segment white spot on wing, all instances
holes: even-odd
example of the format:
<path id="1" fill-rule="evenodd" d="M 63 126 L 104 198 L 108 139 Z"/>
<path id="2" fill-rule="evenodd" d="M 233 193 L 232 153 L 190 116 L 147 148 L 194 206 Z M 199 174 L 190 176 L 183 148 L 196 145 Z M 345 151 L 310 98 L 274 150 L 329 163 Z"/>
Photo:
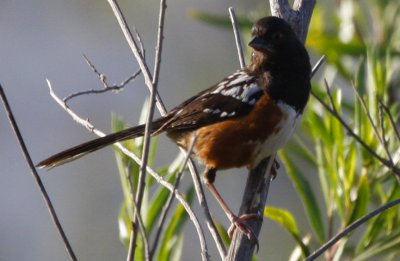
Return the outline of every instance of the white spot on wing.
<path id="1" fill-rule="evenodd" d="M 211 113 L 216 114 L 220 114 L 221 112 L 221 110 L 220 109 L 216 109 Z"/>
<path id="2" fill-rule="evenodd" d="M 243 102 L 248 102 L 250 97 L 251 97 L 257 93 L 262 91 L 260 87 L 256 84 L 254 83 L 245 87 L 244 90 L 241 96 Z M 252 105 L 255 103 L 251 104 Z"/>

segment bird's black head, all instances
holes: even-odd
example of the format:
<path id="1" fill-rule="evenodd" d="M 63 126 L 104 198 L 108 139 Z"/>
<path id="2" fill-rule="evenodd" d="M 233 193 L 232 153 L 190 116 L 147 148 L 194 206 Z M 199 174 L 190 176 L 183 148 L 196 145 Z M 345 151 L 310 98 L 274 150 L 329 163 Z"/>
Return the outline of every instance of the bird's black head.
<path id="1" fill-rule="evenodd" d="M 310 83 L 311 67 L 308 54 L 302 42 L 299 40 L 289 24 L 282 19 L 275 17 L 266 17 L 257 21 L 252 29 L 252 34 L 253 38 L 249 44 L 253 49 L 252 58 L 252 63 L 247 67 L 250 73 L 257 75 L 260 86 L 263 86 L 272 98 L 277 101 L 282 101 L 291 106 L 298 112 L 302 112 L 309 96 L 309 92 L 311 87 Z"/>
<path id="2" fill-rule="evenodd" d="M 252 39 L 249 44 L 254 50 L 252 56 L 252 64 L 256 67 L 273 66 L 276 68 L 283 69 L 288 66 L 291 67 L 303 64 L 303 66 L 309 64 L 309 58 L 306 50 L 288 23 L 281 18 L 270 16 L 271 17 L 266 17 L 259 20 L 255 23 L 252 29 Z"/>

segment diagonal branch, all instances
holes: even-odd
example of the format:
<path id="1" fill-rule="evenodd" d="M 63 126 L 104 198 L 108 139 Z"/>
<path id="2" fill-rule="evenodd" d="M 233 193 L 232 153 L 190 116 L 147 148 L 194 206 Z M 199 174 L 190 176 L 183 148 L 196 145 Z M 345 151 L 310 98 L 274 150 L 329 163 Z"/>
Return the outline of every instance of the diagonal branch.
<path id="1" fill-rule="evenodd" d="M 174 198 L 172 193 L 171 193 L 168 198 L 163 209 L 163 211 L 160 215 L 158 227 L 156 233 L 153 244 L 153 246 L 150 253 L 151 258 L 154 257 L 155 252 L 158 246 L 158 244 L 163 227 L 166 220 L 167 214 L 169 210 L 172 205 L 173 201 Z M 174 183 L 174 191 L 175 189 L 176 191 L 179 186 L 182 176 L 183 178 L 183 173 L 188 163 L 196 141 L 197 140 L 197 136 L 196 134 L 193 140 L 192 140 L 188 150 L 186 153 L 185 159 L 177 176 Z"/>
<path id="2" fill-rule="evenodd" d="M 76 261 L 77 259 L 75 254 L 68 240 L 56 213 L 55 209 L 40 177 L 37 172 L 34 164 L 30 156 L 18 127 L 3 89 L 0 84 L 0 95 L 6 112 L 7 112 L 10 123 L 14 131 L 18 141 L 21 149 L 28 164 L 31 170 L 31 173 L 35 180 L 38 187 L 47 206 L 47 208 L 57 229 L 57 230 L 63 241 L 65 247 L 72 261 Z"/>
<path id="3" fill-rule="evenodd" d="M 352 223 L 336 235 L 305 259 L 305 261 L 310 261 L 314 260 L 322 254 L 342 238 L 346 236 L 355 229 L 377 215 L 394 206 L 400 204 L 400 199 L 396 199 L 394 200 L 389 202 L 381 206 L 375 210 L 358 219 Z"/>
<path id="4" fill-rule="evenodd" d="M 245 65 L 244 55 L 240 34 L 236 17 L 235 12 L 233 7 L 229 7 L 229 12 L 232 25 L 235 38 L 236 45 L 237 49 L 237 52 L 240 64 L 240 67 L 243 68 L 247 65 Z"/>
<path id="5" fill-rule="evenodd" d="M 386 143 L 385 144 L 384 137 L 383 138 L 384 133 L 379 133 L 378 129 L 374 121 L 370 112 L 367 107 L 366 103 L 362 96 L 353 83 L 351 85 L 354 92 L 359 101 L 370 124 L 379 142 L 382 146 L 383 147 L 386 154 L 391 165 L 393 165 L 393 161 L 390 153 Z M 383 117 L 381 123 L 383 124 Z M 384 131 L 384 128 L 381 130 Z"/>
<path id="6" fill-rule="evenodd" d="M 154 170 L 148 166 L 147 166 L 146 170 L 158 183 L 165 187 L 174 194 L 175 197 L 185 209 L 193 223 L 196 229 L 199 240 L 201 246 L 205 244 L 205 238 L 204 234 L 197 217 L 186 200 L 184 198 L 177 190 L 175 190 L 173 185 L 168 182 Z M 89 121 L 82 118 L 67 106 L 54 92 L 49 81 L 47 81 L 50 92 L 51 97 L 71 116 L 73 120 L 80 124 L 98 136 L 102 137 L 107 135 L 94 127 Z M 120 143 L 113 144 L 120 149 L 123 153 L 134 160 L 137 164 L 141 165 L 142 163 L 141 159 L 134 154 L 125 147 Z"/>
<path id="7" fill-rule="evenodd" d="M 204 191 L 201 185 L 201 180 L 195 166 L 194 162 L 190 159 L 188 166 L 194 183 L 197 196 L 199 203 L 203 210 L 208 227 L 213 238 L 217 246 L 219 253 L 222 258 L 224 257 L 226 251 L 221 238 L 218 233 L 217 229 L 213 221 L 205 198 Z M 139 53 L 137 45 L 133 39 L 131 35 L 130 31 L 120 10 L 115 0 L 108 0 L 109 4 L 110 4 L 128 43 L 138 62 L 144 76 L 146 84 L 152 92 L 153 88 L 153 85 L 148 67 Z M 157 107 L 163 117 L 167 112 L 160 96 L 155 91 Z M 203 258 L 207 258 L 208 254 L 202 254 Z M 202 251 L 203 253 L 208 251 Z"/>
<path id="8" fill-rule="evenodd" d="M 151 257 L 149 245 L 149 241 L 147 236 L 143 220 L 140 212 L 135 212 L 140 233 L 142 237 L 144 249 L 145 257 L 145 261 L 150 261 Z M 135 202 L 134 195 L 134 185 L 132 181 L 129 170 L 125 171 L 126 176 L 125 178 L 127 179 L 130 193 L 130 201 L 135 209 L 137 209 L 136 200 Z M 132 240 L 135 234 L 136 226 L 134 221 L 131 221 L 132 229 L 131 228 L 130 242 L 134 241 Z M 128 252 L 128 260 L 131 255 L 133 249 L 129 247 Z M 130 164 L 129 163 L 127 169 L 131 168 L 130 167 Z M 134 220 L 134 217 L 131 217 L 131 220 Z"/>

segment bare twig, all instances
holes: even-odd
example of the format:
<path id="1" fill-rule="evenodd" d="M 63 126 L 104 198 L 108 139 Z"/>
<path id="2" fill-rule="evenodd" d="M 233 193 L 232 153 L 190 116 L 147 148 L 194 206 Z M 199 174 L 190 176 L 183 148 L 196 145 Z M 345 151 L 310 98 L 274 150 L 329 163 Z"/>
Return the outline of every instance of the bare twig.
<path id="1" fill-rule="evenodd" d="M 225 248 L 213 221 L 205 198 L 203 189 L 201 185 L 201 181 L 198 173 L 192 160 L 190 160 L 188 165 L 190 170 L 195 187 L 196 192 L 198 200 L 204 212 L 207 224 L 211 234 L 217 246 L 219 253 L 222 258 L 225 254 Z M 148 68 L 143 59 L 140 55 L 137 46 L 132 37 L 129 29 L 116 2 L 113 0 L 108 0 L 109 4 L 110 4 L 123 32 L 128 43 L 138 62 L 144 76 L 146 84 L 151 91 L 153 89 L 152 86 L 151 76 Z M 157 107 L 163 117 L 167 113 L 164 105 L 160 96 L 156 93 Z M 203 248 L 202 253 L 202 257 L 208 257 L 207 250 L 206 252 Z"/>
<path id="2" fill-rule="evenodd" d="M 162 176 L 161 176 L 151 168 L 147 165 L 147 172 L 160 184 L 165 187 L 174 194 L 176 199 L 178 200 L 185 209 L 193 223 L 196 229 L 199 239 L 201 245 L 205 245 L 205 239 L 204 234 L 197 217 L 196 216 L 188 203 L 184 198 L 178 191 L 174 189 L 173 185 L 164 180 Z M 66 105 L 54 92 L 49 81 L 47 81 L 50 92 L 50 94 L 57 103 L 77 122 L 98 136 L 102 137 L 106 135 L 106 134 L 97 129 L 87 120 L 83 119 L 79 116 Z M 142 163 L 140 158 L 130 151 L 120 143 L 113 144 L 120 149 L 122 153 L 133 159 L 140 166 Z"/>
<path id="3" fill-rule="evenodd" d="M 149 242 L 146 233 L 144 224 L 140 212 L 135 212 L 138 223 L 139 230 L 143 240 L 144 251 L 145 255 L 145 261 L 150 261 L 151 259 L 150 251 L 149 246 Z M 132 178 L 130 176 L 130 172 L 128 171 L 130 167 L 128 163 L 126 174 L 126 178 L 128 181 L 129 188 L 130 194 L 130 200 L 132 203 L 133 208 L 137 209 L 137 207 L 134 196 L 134 187 L 132 182 Z M 132 227 L 130 237 L 130 242 L 132 242 L 132 239 L 134 235 L 134 230 L 136 230 L 136 226 L 134 221 L 134 217 L 131 217 L 132 221 L 131 222 Z M 132 255 L 130 254 L 132 250 L 130 247 L 128 250 L 128 258 Z"/>
<path id="4" fill-rule="evenodd" d="M 162 212 L 160 215 L 159 223 L 157 229 L 153 244 L 152 249 L 150 253 L 151 258 L 154 257 L 155 252 L 158 246 L 159 239 L 169 210 L 172 205 L 173 201 L 174 198 L 172 193 L 171 193 L 168 198 L 166 202 Z M 196 134 L 190 145 L 185 157 L 184 161 L 176 178 L 174 184 L 174 190 L 177 190 L 179 186 L 181 179 L 183 176 L 184 169 L 185 169 L 190 159 L 190 156 L 193 150 L 194 146 L 195 143 L 197 139 L 197 135 Z"/>
<path id="5" fill-rule="evenodd" d="M 142 155 L 142 163 L 140 166 L 137 191 L 135 200 L 137 207 L 133 212 L 140 212 L 145 186 L 146 169 L 147 165 L 149 148 L 150 140 L 151 136 L 150 131 L 152 127 L 152 122 L 156 103 L 162 107 L 160 101 L 157 91 L 157 85 L 153 83 L 152 77 L 143 56 L 139 52 L 137 43 L 134 40 L 124 17 L 118 4 L 115 0 L 109 0 L 109 3 L 118 21 L 128 43 L 143 73 L 146 85 L 147 85 L 150 91 L 150 98 L 148 114 L 146 121 Z M 135 254 L 136 234 L 134 234 L 129 247 L 131 255 L 128 256 L 128 260 L 133 260 Z M 165 4 L 161 5 L 160 14 L 160 23 L 164 23 L 164 12 L 162 9 L 166 8 Z M 158 49 L 156 59 L 160 59 L 161 52 Z M 156 71 L 158 72 L 159 63 L 156 67 Z M 135 224 L 137 223 L 136 216 L 135 214 Z M 156 46 L 160 48 L 161 44 Z M 164 110 L 166 108 L 158 108 Z M 162 30 L 158 31 L 162 33 Z"/>
<path id="6" fill-rule="evenodd" d="M 339 113 L 336 107 L 336 105 L 332 96 L 329 85 L 328 84 L 326 79 L 324 79 L 324 84 L 327 95 L 330 103 L 330 108 L 331 106 L 332 110 L 338 114 Z"/>
<path id="7" fill-rule="evenodd" d="M 365 223 L 370 219 L 390 208 L 398 204 L 400 204 L 400 199 L 396 199 L 385 204 L 373 211 L 358 219 L 354 222 L 352 223 L 335 236 L 332 238 L 318 249 L 319 250 L 314 251 L 311 255 L 307 257 L 305 261 L 310 261 L 314 260 L 318 257 L 342 238 L 346 236 L 352 231 L 361 225 Z"/>
<path id="8" fill-rule="evenodd" d="M 245 63 L 243 51 L 240 34 L 238 26 L 236 17 L 235 12 L 233 7 L 229 7 L 229 12 L 232 25 L 235 38 L 236 45 L 237 49 L 238 56 L 240 64 L 240 67 L 243 68 L 245 67 Z"/>
<path id="9" fill-rule="evenodd" d="M 120 9 L 119 6 L 115 0 L 108 0 L 109 3 L 117 20 L 126 39 L 139 65 L 144 77 L 146 83 L 151 93 L 154 89 L 152 78 L 150 71 L 143 57 L 140 52 L 137 44 L 133 38 L 132 34 Z M 159 95 L 155 89 L 156 100 L 157 106 L 161 114 L 164 115 L 166 114 L 166 110 L 164 104 L 163 104 Z"/>
<path id="10" fill-rule="evenodd" d="M 400 140 L 400 132 L 397 126 L 392 114 L 389 109 L 383 102 L 380 98 L 378 100 L 380 105 L 386 113 L 388 115 L 391 125 L 394 130 L 395 133 L 398 140 L 399 142 Z"/>
<path id="11" fill-rule="evenodd" d="M 158 84 L 159 72 L 161 61 L 163 34 L 164 22 L 166 5 L 164 0 L 160 1 L 159 23 L 158 38 L 156 48 L 156 52 L 154 72 L 152 86 L 148 85 L 151 94 L 149 104 L 148 115 L 146 121 L 142 154 L 142 164 L 140 167 L 136 199 L 136 203 L 137 207 L 135 207 L 134 213 L 140 213 L 141 205 L 143 199 L 145 187 L 146 172 L 146 168 L 148 160 L 150 144 L 152 124 L 155 108 L 157 93 Z M 134 260 L 134 256 L 136 241 L 136 234 L 134 234 L 130 243 L 130 248 L 132 255 L 128 255 L 128 261 Z M 138 221 L 135 219 L 135 225 Z"/>
<path id="12" fill-rule="evenodd" d="M 326 57 L 324 54 L 317 62 L 312 69 L 311 76 L 312 79 L 315 74 L 319 69 L 321 65 L 325 62 L 326 58 Z"/>
<path id="13" fill-rule="evenodd" d="M 75 98 L 82 95 L 93 94 L 98 94 L 110 91 L 119 91 L 124 88 L 127 84 L 136 78 L 141 72 L 141 70 L 136 71 L 134 74 L 119 84 L 117 85 L 109 85 L 107 82 L 107 78 L 105 74 L 100 73 L 94 65 L 88 58 L 86 55 L 83 55 L 86 61 L 94 73 L 96 74 L 103 85 L 103 89 L 92 89 L 73 93 L 67 96 L 62 101 L 67 102 L 73 98 Z"/>
<path id="14" fill-rule="evenodd" d="M 145 61 L 146 57 L 146 53 L 145 49 L 144 44 L 140 35 L 135 27 L 133 27 L 133 29 L 135 33 L 135 35 L 140 47 L 140 51 L 139 52 L 142 56 Z"/>
<path id="15" fill-rule="evenodd" d="M 387 137 L 385 125 L 385 121 L 384 112 L 385 114 L 383 107 L 379 105 L 379 120 L 380 126 L 379 124 L 380 129 L 382 146 L 383 146 L 387 154 L 387 156 L 392 165 L 394 165 L 394 162 L 392 156 L 389 151 L 388 139 Z"/>
<path id="16" fill-rule="evenodd" d="M 212 218 L 205 196 L 204 190 L 201 184 L 201 180 L 200 175 L 193 161 L 194 160 L 190 160 L 188 166 L 190 171 L 191 177 L 194 183 L 195 188 L 198 200 L 200 205 L 203 210 L 208 228 L 213 238 L 220 256 L 222 260 L 226 254 L 226 249 L 221 237 L 219 234 L 215 224 Z"/>
<path id="17" fill-rule="evenodd" d="M 166 0 L 160 0 L 160 6 L 159 21 L 158 26 L 157 41 L 155 59 L 155 64 L 153 74 L 153 85 L 156 86 L 158 85 L 159 73 L 160 71 L 161 57 L 163 45 L 164 34 L 164 30 L 165 12 L 167 7 L 166 4 Z"/>
<path id="18" fill-rule="evenodd" d="M 361 106 L 362 107 L 373 130 L 378 140 L 384 149 L 385 152 L 391 165 L 393 165 L 393 161 L 390 153 L 388 148 L 385 143 L 383 138 L 383 134 L 379 133 L 378 129 L 375 123 L 372 118 L 371 114 L 368 109 L 364 99 L 356 88 L 354 84 L 352 83 L 351 85 L 353 90 L 356 95 L 356 96 L 360 102 Z"/>
<path id="19" fill-rule="evenodd" d="M 31 158 L 19 129 L 14 117 L 10 106 L 8 102 L 7 98 L 1 85 L 0 86 L 0 95 L 6 112 L 11 125 L 14 131 L 24 156 L 31 170 L 31 173 L 34 178 L 39 189 L 46 204 L 48 210 L 56 227 L 58 232 L 62 239 L 65 247 L 70 257 L 73 261 L 77 260 L 76 256 L 69 242 L 65 233 L 59 220 L 56 212 L 49 196 L 40 177 L 37 172 L 33 162 Z"/>

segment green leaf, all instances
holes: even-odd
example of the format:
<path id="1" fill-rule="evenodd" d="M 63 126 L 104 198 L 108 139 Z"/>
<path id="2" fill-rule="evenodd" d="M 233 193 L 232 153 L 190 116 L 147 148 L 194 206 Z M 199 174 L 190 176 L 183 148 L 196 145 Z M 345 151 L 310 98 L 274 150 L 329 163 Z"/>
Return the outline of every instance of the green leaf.
<path id="1" fill-rule="evenodd" d="M 298 135 L 294 135 L 293 139 L 286 145 L 286 149 L 297 156 L 299 159 L 303 160 L 314 167 L 316 165 L 316 161 L 314 153 L 301 139 Z"/>
<path id="2" fill-rule="evenodd" d="M 221 223 L 216 220 L 214 220 L 214 223 L 217 229 L 218 233 L 221 237 L 222 240 L 226 246 L 229 246 L 231 242 L 231 240 L 227 232 L 227 228 L 224 227 Z"/>
<path id="3" fill-rule="evenodd" d="M 147 218 L 144 220 L 146 229 L 148 234 L 150 234 L 153 229 L 155 221 L 156 221 L 160 214 L 170 194 L 169 190 L 163 186 L 159 186 L 155 193 L 150 200 L 146 215 Z M 168 181 L 169 183 L 173 183 L 175 179 L 175 173 L 173 173 L 173 174 L 169 176 Z"/>
<path id="4" fill-rule="evenodd" d="M 277 222 L 291 234 L 294 239 L 301 248 L 304 257 L 307 257 L 310 253 L 309 249 L 308 248 L 303 242 L 301 238 L 299 230 L 296 222 L 292 214 L 288 211 L 281 208 L 274 207 L 270 206 L 268 206 L 264 208 L 264 216 L 265 216 Z"/>
<path id="5" fill-rule="evenodd" d="M 377 241 L 380 234 L 385 233 L 393 219 L 398 223 L 398 206 L 386 210 L 378 216 L 372 219 L 368 222 L 368 226 L 366 231 L 363 235 L 357 247 L 356 251 L 361 252 L 368 248 Z M 390 190 L 389 197 L 384 198 L 383 202 L 388 202 L 400 197 L 400 193 L 398 183 L 394 182 Z M 392 233 L 393 228 L 389 228 L 388 234 Z"/>
<path id="6" fill-rule="evenodd" d="M 173 252 L 178 251 L 175 249 L 181 235 L 182 229 L 188 218 L 188 216 L 183 206 L 179 204 L 177 207 L 168 224 L 166 230 L 160 243 L 159 249 L 158 256 L 157 255 L 158 260 L 171 260 Z M 187 191 L 186 195 L 187 201 L 191 204 L 193 200 L 194 196 L 194 189 L 192 185 L 191 188 Z"/>
<path id="7" fill-rule="evenodd" d="M 357 190 L 357 197 L 353 204 L 353 209 L 351 213 L 351 215 L 348 221 L 347 222 L 346 226 L 353 222 L 367 213 L 370 199 L 369 181 L 368 176 L 365 172 L 360 176 L 359 183 Z"/>
<path id="8" fill-rule="evenodd" d="M 319 207 L 314 193 L 309 183 L 304 176 L 304 175 L 300 168 L 295 166 L 294 162 L 290 158 L 284 151 L 281 151 L 280 156 L 283 161 L 284 161 L 287 172 L 295 187 L 302 201 L 304 207 L 311 226 L 319 241 L 323 243 L 326 237 L 325 231 L 322 219 L 322 215 Z"/>
<path id="9" fill-rule="evenodd" d="M 127 209 L 127 204 L 125 199 L 124 201 L 121 205 L 118 217 L 119 237 L 122 243 L 127 247 L 129 243 L 131 230 L 132 228 L 132 224 L 130 216 Z"/>
<path id="10" fill-rule="evenodd" d="M 366 249 L 363 250 L 359 255 L 352 259 L 353 261 L 372 260 L 370 258 L 382 255 L 387 254 L 399 253 L 400 237 L 400 233 L 396 233 L 391 236 L 391 237 L 384 239 L 379 240 L 376 244 L 371 246 Z"/>
<path id="11" fill-rule="evenodd" d="M 283 227 L 291 234 L 293 235 L 300 236 L 299 234 L 299 230 L 296 222 L 292 214 L 288 211 L 284 209 L 270 206 L 266 206 L 264 209 L 264 216 L 273 220 L 277 222 Z"/>

